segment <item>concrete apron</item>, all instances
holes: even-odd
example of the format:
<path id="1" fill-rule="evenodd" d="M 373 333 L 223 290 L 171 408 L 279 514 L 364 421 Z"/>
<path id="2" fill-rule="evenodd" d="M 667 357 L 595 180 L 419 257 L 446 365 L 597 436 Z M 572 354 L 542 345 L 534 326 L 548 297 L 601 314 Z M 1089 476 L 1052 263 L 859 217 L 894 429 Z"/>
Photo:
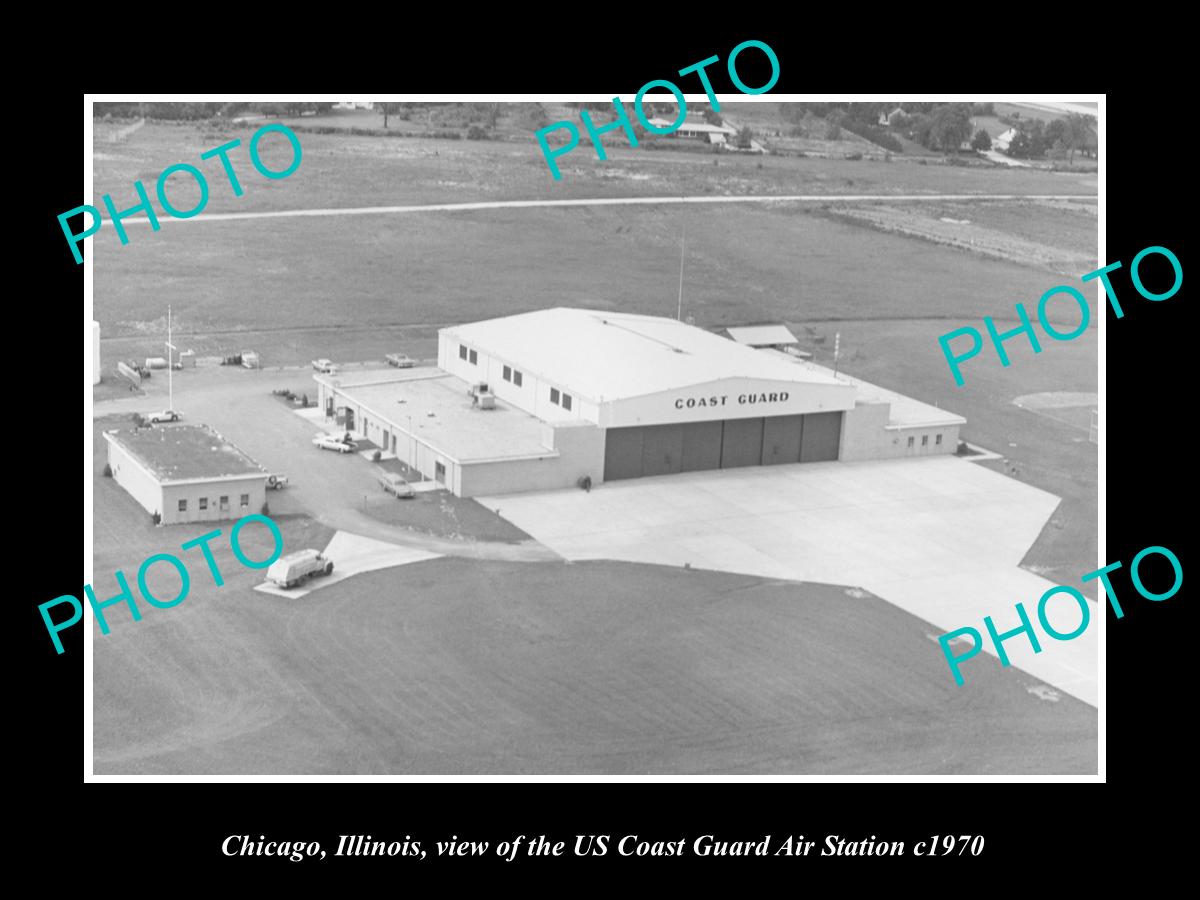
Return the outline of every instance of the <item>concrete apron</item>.
<path id="1" fill-rule="evenodd" d="M 1095 707 L 1098 701 L 1097 621 L 1105 610 L 1088 600 L 1091 621 L 1082 636 L 1065 642 L 1050 638 L 1037 620 L 1038 599 L 1054 585 L 1018 566 L 1060 500 L 1053 495 L 956 457 L 755 467 L 609 482 L 587 492 L 571 490 L 475 498 L 567 559 L 617 559 L 862 587 L 946 632 L 969 626 L 983 634 L 985 652 L 997 656 L 982 619 L 990 615 L 999 634 L 1019 626 L 1015 603 L 1023 603 L 1042 649 L 1035 655 L 1026 634 L 1019 634 L 1003 643 L 1011 665 Z M 1078 627 L 1082 614 L 1070 595 L 1060 595 L 1047 604 L 1048 619 L 1057 632 L 1068 633 Z M 972 660 L 962 664 L 965 691 L 970 689 Z M 962 641 L 951 649 L 958 656 L 969 649 Z M 940 645 L 931 644 L 930 652 L 942 656 Z"/>

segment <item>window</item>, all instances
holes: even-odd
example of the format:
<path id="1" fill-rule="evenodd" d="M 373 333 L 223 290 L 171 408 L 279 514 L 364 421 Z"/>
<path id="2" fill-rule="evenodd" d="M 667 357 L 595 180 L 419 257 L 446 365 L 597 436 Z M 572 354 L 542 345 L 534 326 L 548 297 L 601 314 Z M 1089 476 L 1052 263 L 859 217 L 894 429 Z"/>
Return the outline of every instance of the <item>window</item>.
<path id="1" fill-rule="evenodd" d="M 522 385 L 522 374 L 519 370 L 514 370 L 513 375 L 513 383 L 518 387 Z"/>
<path id="2" fill-rule="evenodd" d="M 248 507 L 249 503 L 249 494 L 240 494 L 240 505 L 243 507 Z"/>
<path id="3" fill-rule="evenodd" d="M 503 379 L 506 381 L 512 381 L 512 369 L 508 366 L 506 364 L 503 368 Z"/>
<path id="4" fill-rule="evenodd" d="M 942 444 L 942 434 L 937 434 L 935 440 L 935 444 L 939 445 Z"/>
<path id="5" fill-rule="evenodd" d="M 552 387 L 550 390 L 550 399 L 551 403 L 558 405 L 560 396 L 558 389 Z"/>
<path id="6" fill-rule="evenodd" d="M 472 365 L 477 363 L 477 352 L 473 349 L 469 351 L 469 361 Z"/>
<path id="7" fill-rule="evenodd" d="M 565 410 L 570 410 L 572 405 L 572 399 L 570 394 L 563 393 L 561 398 L 562 400 L 562 405 Z"/>
<path id="8" fill-rule="evenodd" d="M 907 440 L 907 446 L 910 448 L 914 447 L 914 436 L 909 436 Z"/>
<path id="9" fill-rule="evenodd" d="M 435 462 L 435 479 L 440 483 L 445 483 L 445 465 L 441 462 Z"/>
<path id="10" fill-rule="evenodd" d="M 459 344 L 459 358 L 466 360 L 468 357 L 468 351 L 465 345 Z"/>
<path id="11" fill-rule="evenodd" d="M 923 435 L 922 438 L 922 446 L 927 446 L 928 444 L 928 435 Z"/>
<path id="12" fill-rule="evenodd" d="M 199 510 L 203 511 L 208 509 L 208 498 L 200 498 L 198 502 L 199 504 Z"/>
<path id="13" fill-rule="evenodd" d="M 229 499 L 228 495 L 224 495 L 219 497 L 219 506 L 220 510 L 224 511 L 228 510 L 229 506 Z"/>
<path id="14" fill-rule="evenodd" d="M 178 511 L 183 512 L 187 511 L 187 499 L 180 499 L 178 502 Z"/>

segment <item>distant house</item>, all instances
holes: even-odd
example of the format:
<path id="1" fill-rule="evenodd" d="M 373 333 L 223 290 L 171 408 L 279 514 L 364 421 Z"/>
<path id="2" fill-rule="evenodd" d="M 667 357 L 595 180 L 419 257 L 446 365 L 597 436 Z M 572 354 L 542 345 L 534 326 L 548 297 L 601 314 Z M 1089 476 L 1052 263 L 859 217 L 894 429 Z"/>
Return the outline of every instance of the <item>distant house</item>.
<path id="1" fill-rule="evenodd" d="M 903 108 L 897 107 L 889 113 L 881 113 L 879 117 L 878 124 L 883 127 L 890 127 L 895 124 L 897 119 L 905 115 Z"/>
<path id="2" fill-rule="evenodd" d="M 725 125 L 714 125 L 707 123 L 685 121 L 677 130 L 663 137 L 694 138 L 705 139 L 714 144 L 724 144 L 728 138 L 737 134 L 737 130 Z M 673 122 L 657 117 L 649 119 L 650 124 L 657 128 L 663 129 L 671 127 Z"/>
<path id="3" fill-rule="evenodd" d="M 352 101 L 341 101 L 333 104 L 333 109 L 343 109 L 347 110 L 362 109 L 369 110 L 373 109 L 374 102 Z"/>
<path id="4" fill-rule="evenodd" d="M 992 140 L 992 148 L 1001 151 L 1007 151 L 1012 141 L 1018 133 L 1016 128 L 1010 128 Z"/>

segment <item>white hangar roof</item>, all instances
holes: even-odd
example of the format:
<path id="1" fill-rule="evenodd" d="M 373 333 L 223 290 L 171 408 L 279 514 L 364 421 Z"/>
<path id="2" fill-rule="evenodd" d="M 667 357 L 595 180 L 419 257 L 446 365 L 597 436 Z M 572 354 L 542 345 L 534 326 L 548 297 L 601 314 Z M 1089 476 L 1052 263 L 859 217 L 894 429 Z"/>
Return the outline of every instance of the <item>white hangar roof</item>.
<path id="1" fill-rule="evenodd" d="M 606 402 L 674 390 L 732 378 L 743 378 L 799 384 L 848 386 L 829 375 L 805 369 L 697 327 L 668 318 L 560 307 L 451 327 L 442 333 L 594 402 Z"/>

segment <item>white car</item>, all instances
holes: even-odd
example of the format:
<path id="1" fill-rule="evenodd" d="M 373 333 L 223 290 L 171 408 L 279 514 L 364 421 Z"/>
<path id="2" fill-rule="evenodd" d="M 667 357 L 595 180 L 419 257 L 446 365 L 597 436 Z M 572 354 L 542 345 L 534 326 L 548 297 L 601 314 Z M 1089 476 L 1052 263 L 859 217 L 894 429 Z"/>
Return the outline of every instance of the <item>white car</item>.
<path id="1" fill-rule="evenodd" d="M 328 374 L 336 373 L 337 368 L 331 360 L 322 358 L 317 360 L 312 360 L 312 365 L 313 369 L 321 373 Z"/>
<path id="2" fill-rule="evenodd" d="M 385 358 L 389 365 L 398 368 L 411 368 L 416 366 L 416 360 L 400 353 L 394 353 L 392 354 L 387 354 Z"/>
<path id="3" fill-rule="evenodd" d="M 153 424 L 175 422 L 182 418 L 182 414 L 173 410 L 164 410 L 152 413 L 148 417 L 148 421 Z"/>
<path id="4" fill-rule="evenodd" d="M 340 453 L 348 453 L 357 450 L 357 444 L 346 436 L 340 435 L 322 434 L 315 437 L 312 442 L 317 448 L 324 449 L 333 450 Z"/>

